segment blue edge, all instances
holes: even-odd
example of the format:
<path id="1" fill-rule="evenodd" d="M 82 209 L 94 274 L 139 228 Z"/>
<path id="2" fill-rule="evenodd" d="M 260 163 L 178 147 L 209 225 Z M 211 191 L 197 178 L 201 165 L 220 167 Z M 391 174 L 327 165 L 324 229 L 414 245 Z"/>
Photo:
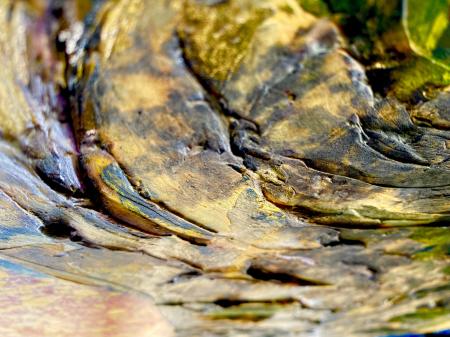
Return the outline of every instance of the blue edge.
<path id="1" fill-rule="evenodd" d="M 435 332 L 431 333 L 419 334 L 410 333 L 397 335 L 389 335 L 383 337 L 431 337 L 446 336 L 450 336 L 450 330 L 442 330 L 444 331 Z"/>

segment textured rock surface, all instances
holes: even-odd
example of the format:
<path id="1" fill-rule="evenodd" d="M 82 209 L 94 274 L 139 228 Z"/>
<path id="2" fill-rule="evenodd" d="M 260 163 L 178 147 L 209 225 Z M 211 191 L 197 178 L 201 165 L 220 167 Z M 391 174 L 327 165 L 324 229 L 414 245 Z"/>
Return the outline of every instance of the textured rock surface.
<path id="1" fill-rule="evenodd" d="M 449 280 L 450 159 L 449 96 L 447 88 L 438 88 L 439 94 L 415 105 L 373 93 L 363 66 L 351 55 L 337 26 L 329 20 L 316 18 L 293 0 L 195 1 L 133 0 L 121 1 L 17 2 L 0 1 L 0 59 L 6 66 L 0 70 L 0 234 L 0 267 L 1 335 L 56 336 L 77 333 L 82 336 L 378 336 L 407 332 L 428 332 L 450 329 Z"/>

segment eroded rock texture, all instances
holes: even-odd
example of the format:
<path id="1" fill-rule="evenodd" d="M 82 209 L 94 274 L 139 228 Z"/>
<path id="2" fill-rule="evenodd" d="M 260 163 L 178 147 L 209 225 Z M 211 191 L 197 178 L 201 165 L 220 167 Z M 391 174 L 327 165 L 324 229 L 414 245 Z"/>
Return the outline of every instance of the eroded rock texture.
<path id="1" fill-rule="evenodd" d="M 429 332 L 450 329 L 449 281 L 450 155 L 449 113 L 450 97 L 447 88 L 436 88 L 436 96 L 413 105 L 392 96 L 383 97 L 373 92 L 364 67 L 349 52 L 343 35 L 331 19 L 314 17 L 293 0 L 202 1 L 198 0 L 38 1 L 21 2 L 0 1 L 0 58 L 2 62 L 0 89 L 0 267 L 2 319 L 12 324 L 0 324 L 1 336 L 55 336 L 75 332 L 82 336 L 375 336 L 407 332 Z"/>

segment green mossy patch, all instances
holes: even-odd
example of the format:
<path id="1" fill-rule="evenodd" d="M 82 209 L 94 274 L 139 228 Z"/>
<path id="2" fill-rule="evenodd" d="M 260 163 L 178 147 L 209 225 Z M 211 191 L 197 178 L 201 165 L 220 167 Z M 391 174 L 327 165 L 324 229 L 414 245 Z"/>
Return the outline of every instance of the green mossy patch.
<path id="1" fill-rule="evenodd" d="M 234 6 L 227 3 L 210 6 L 193 3 L 188 3 L 185 8 L 184 13 L 185 22 L 184 29 L 179 32 L 188 45 L 185 49 L 187 58 L 191 60 L 193 68 L 201 67 L 201 73 L 205 75 L 207 80 L 222 82 L 226 80 L 231 73 L 238 67 L 249 46 L 256 31 L 265 19 L 271 14 L 270 10 L 262 8 L 255 8 L 252 10 L 245 10 L 239 5 Z M 190 30 L 196 30 L 195 36 L 190 34 Z"/>
<path id="2" fill-rule="evenodd" d="M 223 319 L 238 320 L 257 321 L 270 318 L 279 310 L 286 307 L 278 304 L 256 303 L 251 303 L 249 304 L 245 304 L 233 306 L 209 312 L 207 316 L 212 319 Z"/>
<path id="3" fill-rule="evenodd" d="M 430 320 L 441 318 L 450 315 L 450 308 L 440 307 L 433 308 L 421 308 L 414 312 L 402 315 L 396 316 L 390 319 L 391 322 L 412 323 L 419 321 Z"/>
<path id="4" fill-rule="evenodd" d="M 411 228 L 411 233 L 410 238 L 424 244 L 424 248 L 416 252 L 413 257 L 420 259 L 446 259 L 450 257 L 450 229 L 447 227 L 418 227 L 416 228 Z"/>

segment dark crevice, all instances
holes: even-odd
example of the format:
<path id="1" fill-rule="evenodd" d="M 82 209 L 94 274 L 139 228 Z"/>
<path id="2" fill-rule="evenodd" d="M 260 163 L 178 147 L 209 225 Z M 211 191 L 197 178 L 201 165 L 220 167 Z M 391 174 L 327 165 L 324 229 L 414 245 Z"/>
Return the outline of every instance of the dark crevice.
<path id="1" fill-rule="evenodd" d="M 82 245 L 86 247 L 97 249 L 101 247 L 94 242 L 86 240 L 86 238 L 79 234 L 79 232 L 62 219 L 59 221 L 43 221 L 44 225 L 38 229 L 45 235 L 56 240 L 70 240 L 71 242 L 75 242 Z"/>
<path id="2" fill-rule="evenodd" d="M 188 281 L 192 279 L 200 276 L 203 275 L 200 271 L 194 270 L 193 270 L 183 273 L 182 273 L 176 276 L 167 282 L 169 284 L 176 284 L 182 282 Z"/>
<path id="3" fill-rule="evenodd" d="M 31 209 L 24 207 L 16 201 L 14 197 L 6 191 L 1 190 L 4 194 L 8 196 L 11 201 L 22 211 L 31 216 L 38 218 L 43 225 L 39 229 L 43 234 L 49 237 L 60 240 L 69 239 L 74 242 L 80 242 L 78 243 L 89 245 L 78 233 L 77 231 L 66 222 L 58 216 L 47 215 L 43 215 Z"/>
<path id="4" fill-rule="evenodd" d="M 240 174 L 246 173 L 245 172 L 245 168 L 239 165 L 231 163 L 228 163 L 227 166 L 229 167 Z"/>
<path id="5" fill-rule="evenodd" d="M 77 235 L 75 230 L 71 227 L 61 222 L 53 222 L 51 223 L 45 223 L 40 229 L 41 232 L 47 236 L 52 238 L 59 239 L 65 239 L 70 238 L 70 239 L 74 238 L 75 240 L 73 241 L 79 241 L 79 236 Z"/>
<path id="6" fill-rule="evenodd" d="M 366 247 L 366 246 L 365 242 L 361 240 L 351 239 L 345 239 L 340 236 L 342 235 L 339 235 L 339 237 L 337 241 L 333 241 L 328 243 L 323 244 L 324 247 L 328 247 L 345 246 L 351 246 Z"/>
<path id="7" fill-rule="evenodd" d="M 64 217 L 64 213 L 58 208 L 61 206 L 55 206 L 55 213 L 50 213 L 46 211 L 41 211 L 24 207 L 15 200 L 13 196 L 4 191 L 3 191 L 20 209 L 30 215 L 39 219 L 42 225 L 39 229 L 41 233 L 56 240 L 69 240 L 90 248 L 97 248 L 101 247 L 94 242 L 88 240 L 79 233 L 77 229 L 70 225 L 69 221 Z"/>
<path id="8" fill-rule="evenodd" d="M 282 272 L 273 272 L 257 266 L 250 266 L 247 270 L 247 274 L 253 278 L 257 280 L 266 281 L 274 281 L 279 282 L 285 284 L 294 284 L 300 286 L 321 286 L 328 285 L 327 283 L 318 281 L 308 280 L 288 273 Z"/>
<path id="9" fill-rule="evenodd" d="M 368 81 L 369 85 L 373 91 L 373 92 L 379 94 L 382 98 L 387 97 L 390 88 L 394 81 L 392 78 L 392 68 L 382 68 L 380 69 L 376 68 L 374 69 L 370 69 L 366 70 L 366 74 Z"/>
<path id="10" fill-rule="evenodd" d="M 287 305 L 300 302 L 298 300 L 291 298 L 280 299 L 272 300 L 254 300 L 256 301 L 242 299 L 222 298 L 224 299 L 219 299 L 213 302 L 214 304 L 219 306 L 223 308 L 226 308 L 238 306 L 245 304 L 272 304 Z"/>
<path id="11" fill-rule="evenodd" d="M 302 307 L 307 308 L 307 306 L 302 303 L 297 299 L 289 297 L 285 298 L 270 300 L 254 300 L 240 299 L 224 298 L 220 298 L 214 301 L 177 301 L 157 302 L 158 305 L 173 306 L 182 306 L 186 304 L 193 304 L 191 303 L 200 304 L 214 304 L 223 308 L 227 308 L 239 306 L 249 304 L 259 304 L 263 305 L 267 304 L 280 305 L 288 305 L 296 303 L 299 303 Z"/>

